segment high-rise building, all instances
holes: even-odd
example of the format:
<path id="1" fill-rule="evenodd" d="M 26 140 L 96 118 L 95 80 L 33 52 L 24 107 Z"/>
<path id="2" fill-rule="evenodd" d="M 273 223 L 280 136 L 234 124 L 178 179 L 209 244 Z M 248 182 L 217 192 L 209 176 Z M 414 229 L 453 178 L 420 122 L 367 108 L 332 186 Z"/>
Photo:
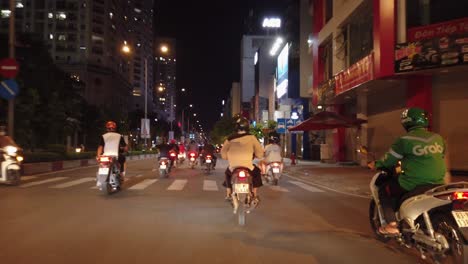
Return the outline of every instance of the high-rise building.
<path id="1" fill-rule="evenodd" d="M 157 38 L 154 46 L 155 50 L 155 94 L 156 112 L 159 117 L 168 120 L 175 118 L 175 113 L 176 91 L 176 43 L 175 39 L 167 38 Z"/>
<path id="2" fill-rule="evenodd" d="M 52 58 L 57 65 L 74 77 L 82 81 L 85 85 L 84 96 L 88 103 L 108 106 L 113 109 L 126 110 L 130 105 L 132 93 L 137 94 L 144 86 L 144 72 L 141 65 L 141 54 L 151 54 L 152 48 L 153 0 L 131 0 L 127 1 L 101 0 L 86 1 L 82 0 L 18 0 L 15 6 L 16 32 L 21 33 L 30 33 L 42 38 L 48 48 Z M 0 32 L 6 33 L 8 29 L 9 0 L 0 0 L 1 17 L 0 22 Z M 152 73 L 152 60 L 149 60 L 149 73 Z M 122 48 L 126 43 L 129 49 L 126 53 Z M 152 74 L 148 74 L 149 83 L 152 83 Z"/>

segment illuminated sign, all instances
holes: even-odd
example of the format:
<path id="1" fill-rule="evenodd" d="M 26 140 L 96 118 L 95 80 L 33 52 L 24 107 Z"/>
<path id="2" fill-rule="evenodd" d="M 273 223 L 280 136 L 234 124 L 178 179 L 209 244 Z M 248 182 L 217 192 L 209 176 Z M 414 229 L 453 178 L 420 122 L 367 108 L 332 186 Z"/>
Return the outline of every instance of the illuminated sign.
<path id="1" fill-rule="evenodd" d="M 276 88 L 276 90 L 277 98 L 280 98 L 287 93 L 288 84 L 288 80 L 286 79 L 287 80 L 283 80 Z"/>
<path id="2" fill-rule="evenodd" d="M 254 56 L 254 65 L 256 65 L 258 61 L 258 52 L 256 52 Z"/>
<path id="3" fill-rule="evenodd" d="M 283 39 L 279 37 L 280 38 L 277 38 L 275 42 L 270 51 L 270 55 L 273 56 L 275 56 L 277 52 L 281 46 L 282 42 L 283 44 Z"/>
<path id="4" fill-rule="evenodd" d="M 263 21 L 263 22 L 262 26 L 268 28 L 280 28 L 281 26 L 281 19 L 279 18 L 265 18 Z"/>

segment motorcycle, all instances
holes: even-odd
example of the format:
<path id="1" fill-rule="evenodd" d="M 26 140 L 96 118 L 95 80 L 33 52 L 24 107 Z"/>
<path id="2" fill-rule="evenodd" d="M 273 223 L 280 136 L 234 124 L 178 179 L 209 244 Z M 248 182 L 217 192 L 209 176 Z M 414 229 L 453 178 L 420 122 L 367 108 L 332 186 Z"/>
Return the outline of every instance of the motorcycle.
<path id="1" fill-rule="evenodd" d="M 246 215 L 256 208 L 258 201 L 254 201 L 252 178 L 251 172 L 248 168 L 242 167 L 238 167 L 233 169 L 231 180 L 233 190 L 231 195 L 233 208 L 234 208 L 233 213 L 238 215 L 238 223 L 240 226 L 244 226 L 246 222 Z"/>
<path id="2" fill-rule="evenodd" d="M 183 164 L 183 161 L 184 163 L 186 157 L 185 152 L 181 152 L 177 155 L 179 164 Z"/>
<path id="3" fill-rule="evenodd" d="M 379 198 L 379 185 L 389 177 L 395 177 L 400 166 L 390 171 L 382 171 L 375 174 L 370 184 L 372 198 L 369 207 L 369 218 L 370 224 L 377 238 L 384 243 L 394 238 L 399 244 L 408 248 L 415 248 L 419 250 L 422 259 L 426 259 L 428 254 L 435 263 L 468 263 L 468 182 L 459 182 L 440 185 L 427 185 L 418 187 L 403 197 L 400 202 L 400 206 L 396 213 L 397 224 L 400 232 L 398 235 L 386 235 L 379 232 L 379 228 L 387 224 Z"/>
<path id="4" fill-rule="evenodd" d="M 278 182 L 281 177 L 281 162 L 272 162 L 268 164 L 266 168 L 267 173 L 265 176 L 265 178 L 268 183 L 272 183 L 274 185 L 278 185 Z"/>
<path id="5" fill-rule="evenodd" d="M 97 181 L 97 187 L 102 191 L 108 194 L 112 194 L 113 193 L 121 190 L 122 180 L 120 176 L 120 165 L 117 159 L 117 157 L 113 156 L 101 156 L 98 158 L 98 162 L 99 168 L 98 166 Z"/>
<path id="6" fill-rule="evenodd" d="M 171 170 L 173 169 L 171 168 L 176 168 L 177 158 L 177 153 L 175 151 L 171 150 L 172 151 L 169 151 L 170 169 Z"/>
<path id="7" fill-rule="evenodd" d="M 170 169 L 170 161 L 169 159 L 165 157 L 161 157 L 159 160 L 159 171 L 160 177 L 165 177 L 165 178 L 169 177 Z"/>
<path id="8" fill-rule="evenodd" d="M 207 154 L 206 156 L 205 154 L 205 158 L 204 163 L 205 161 L 206 170 L 207 174 L 210 174 L 211 170 L 213 170 L 214 169 L 213 158 L 210 154 Z"/>
<path id="9" fill-rule="evenodd" d="M 196 153 L 194 152 L 189 152 L 189 167 L 192 169 L 194 169 L 195 165 L 196 165 L 197 161 Z"/>
<path id="10" fill-rule="evenodd" d="M 18 148 L 14 146 L 8 145 L 0 149 L 0 156 L 1 168 L 0 183 L 4 183 L 12 185 L 19 185 L 21 179 L 20 167 L 23 160 L 22 156 L 18 154 Z"/>

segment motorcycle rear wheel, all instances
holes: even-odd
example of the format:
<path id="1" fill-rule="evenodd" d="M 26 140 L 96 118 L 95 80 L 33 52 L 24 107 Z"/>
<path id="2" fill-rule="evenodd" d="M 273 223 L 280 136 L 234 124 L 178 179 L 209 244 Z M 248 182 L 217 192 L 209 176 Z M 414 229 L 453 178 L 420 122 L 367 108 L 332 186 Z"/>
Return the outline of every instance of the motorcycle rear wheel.
<path id="1" fill-rule="evenodd" d="M 468 264 L 468 244 L 465 243 L 463 236 L 460 231 L 454 219 L 450 216 L 443 216 L 438 222 L 437 220 L 436 231 L 444 236 L 449 244 L 450 248 L 444 255 L 440 255 L 435 258 L 438 263 L 454 263 L 459 264 L 463 263 Z"/>
<path id="2" fill-rule="evenodd" d="M 372 199 L 369 206 L 369 218 L 370 224 L 375 235 L 378 240 L 382 242 L 386 243 L 391 239 L 388 237 L 383 236 L 379 231 L 378 231 L 381 226 L 380 220 L 379 219 L 377 207 L 375 201 Z"/>

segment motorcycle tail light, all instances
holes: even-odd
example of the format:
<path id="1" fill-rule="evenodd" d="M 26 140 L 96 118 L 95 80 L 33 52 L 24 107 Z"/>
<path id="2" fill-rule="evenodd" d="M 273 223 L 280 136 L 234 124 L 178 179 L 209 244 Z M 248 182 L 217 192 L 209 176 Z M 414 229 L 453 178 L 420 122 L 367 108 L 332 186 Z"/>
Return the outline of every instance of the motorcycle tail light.
<path id="1" fill-rule="evenodd" d="M 274 168 L 275 167 L 279 167 L 279 163 L 273 163 Z"/>
<path id="2" fill-rule="evenodd" d="M 171 157 L 175 157 L 176 156 L 175 153 L 171 153 L 170 155 Z"/>
<path id="3" fill-rule="evenodd" d="M 468 192 L 454 192 L 452 195 L 452 200 L 464 200 L 468 199 Z"/>
<path id="4" fill-rule="evenodd" d="M 245 178 L 246 176 L 246 175 L 245 171 L 240 171 L 239 174 L 240 179 L 241 178 Z"/>
<path id="5" fill-rule="evenodd" d="M 193 157 L 196 155 L 194 153 L 190 153 L 190 156 Z"/>
<path id="6" fill-rule="evenodd" d="M 162 161 L 161 164 L 162 165 L 166 165 L 166 162 Z"/>
<path id="7" fill-rule="evenodd" d="M 206 157 L 207 159 L 211 159 L 211 155 L 207 155 Z"/>
<path id="8" fill-rule="evenodd" d="M 111 161 L 109 157 L 105 156 L 101 156 L 103 157 L 100 157 L 99 161 L 102 163 L 109 162 Z"/>

